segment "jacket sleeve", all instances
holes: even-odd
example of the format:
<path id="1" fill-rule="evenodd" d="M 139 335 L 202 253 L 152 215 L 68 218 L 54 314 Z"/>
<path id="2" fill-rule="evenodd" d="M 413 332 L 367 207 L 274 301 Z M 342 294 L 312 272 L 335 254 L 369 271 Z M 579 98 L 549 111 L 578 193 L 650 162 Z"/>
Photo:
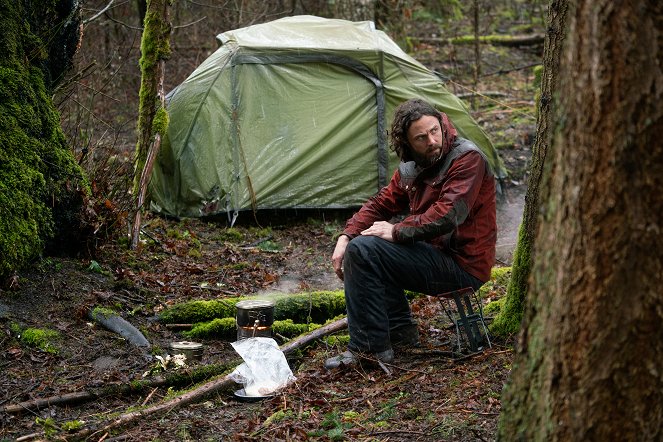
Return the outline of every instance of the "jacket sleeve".
<path id="1" fill-rule="evenodd" d="M 353 217 L 348 220 L 342 233 L 352 238 L 358 236 L 360 232 L 369 227 L 376 221 L 388 221 L 394 216 L 408 209 L 408 197 L 405 191 L 398 186 L 400 179 L 400 173 L 396 171 L 387 186 L 383 187 L 377 194 L 369 199 Z"/>
<path id="2" fill-rule="evenodd" d="M 460 225 L 465 221 L 479 193 L 486 170 L 485 161 L 478 152 L 469 152 L 455 160 L 446 175 L 433 191 L 437 193 L 436 199 L 423 213 L 410 215 L 401 222 L 394 225 L 393 234 L 394 241 L 402 243 L 427 240 L 453 232 Z"/>

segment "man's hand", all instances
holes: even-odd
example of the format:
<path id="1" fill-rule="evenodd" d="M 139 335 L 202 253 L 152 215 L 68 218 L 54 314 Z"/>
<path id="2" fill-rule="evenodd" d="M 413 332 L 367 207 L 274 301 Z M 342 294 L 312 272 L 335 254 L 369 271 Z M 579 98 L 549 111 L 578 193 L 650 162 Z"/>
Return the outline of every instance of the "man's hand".
<path id="1" fill-rule="evenodd" d="M 338 277 L 342 280 L 344 279 L 343 270 L 343 259 L 347 245 L 350 241 L 349 237 L 345 235 L 340 235 L 338 238 L 337 243 L 332 256 L 332 262 L 334 270 Z"/>
<path id="2" fill-rule="evenodd" d="M 367 235 L 376 236 L 391 242 L 393 242 L 393 238 L 392 233 L 393 229 L 393 225 L 385 221 L 377 221 L 370 227 L 361 232 L 362 235 Z"/>

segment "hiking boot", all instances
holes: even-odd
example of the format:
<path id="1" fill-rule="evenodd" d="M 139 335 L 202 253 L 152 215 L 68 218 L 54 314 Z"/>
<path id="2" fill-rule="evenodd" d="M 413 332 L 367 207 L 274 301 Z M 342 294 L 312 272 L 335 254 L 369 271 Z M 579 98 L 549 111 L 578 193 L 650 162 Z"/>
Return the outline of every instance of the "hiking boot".
<path id="1" fill-rule="evenodd" d="M 348 350 L 336 356 L 329 358 L 325 361 L 324 366 L 326 369 L 331 370 L 343 366 L 350 366 L 355 365 L 360 362 L 361 359 L 368 361 L 377 361 L 385 363 L 391 363 L 394 359 L 394 353 L 392 349 L 385 350 L 385 351 L 369 354 L 356 353 Z"/>
<path id="2" fill-rule="evenodd" d="M 418 328 L 416 324 L 409 325 L 403 326 L 390 330 L 390 339 L 392 346 L 401 348 L 408 347 L 417 347 L 420 345 Z"/>

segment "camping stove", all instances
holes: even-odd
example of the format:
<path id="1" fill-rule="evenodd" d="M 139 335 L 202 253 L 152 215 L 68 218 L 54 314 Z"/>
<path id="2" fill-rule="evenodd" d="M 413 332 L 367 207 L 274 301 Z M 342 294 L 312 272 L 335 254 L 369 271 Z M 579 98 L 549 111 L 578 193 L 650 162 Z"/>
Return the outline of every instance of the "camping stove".
<path id="1" fill-rule="evenodd" d="M 253 337 L 272 337 L 272 327 L 274 320 L 274 303 L 269 301 L 261 300 L 245 300 L 237 303 L 236 308 L 237 340 Z"/>

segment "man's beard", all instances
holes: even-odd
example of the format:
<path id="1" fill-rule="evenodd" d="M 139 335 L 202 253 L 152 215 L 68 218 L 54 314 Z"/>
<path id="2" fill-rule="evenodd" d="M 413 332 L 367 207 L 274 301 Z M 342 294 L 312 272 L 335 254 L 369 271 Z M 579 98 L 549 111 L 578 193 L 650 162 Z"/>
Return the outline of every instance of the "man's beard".
<path id="1" fill-rule="evenodd" d="M 422 155 L 417 153 L 418 152 L 411 151 L 411 155 L 418 167 L 425 168 L 429 167 L 436 163 L 440 159 L 442 155 L 442 149 L 440 148 L 437 154 L 433 156 Z"/>

